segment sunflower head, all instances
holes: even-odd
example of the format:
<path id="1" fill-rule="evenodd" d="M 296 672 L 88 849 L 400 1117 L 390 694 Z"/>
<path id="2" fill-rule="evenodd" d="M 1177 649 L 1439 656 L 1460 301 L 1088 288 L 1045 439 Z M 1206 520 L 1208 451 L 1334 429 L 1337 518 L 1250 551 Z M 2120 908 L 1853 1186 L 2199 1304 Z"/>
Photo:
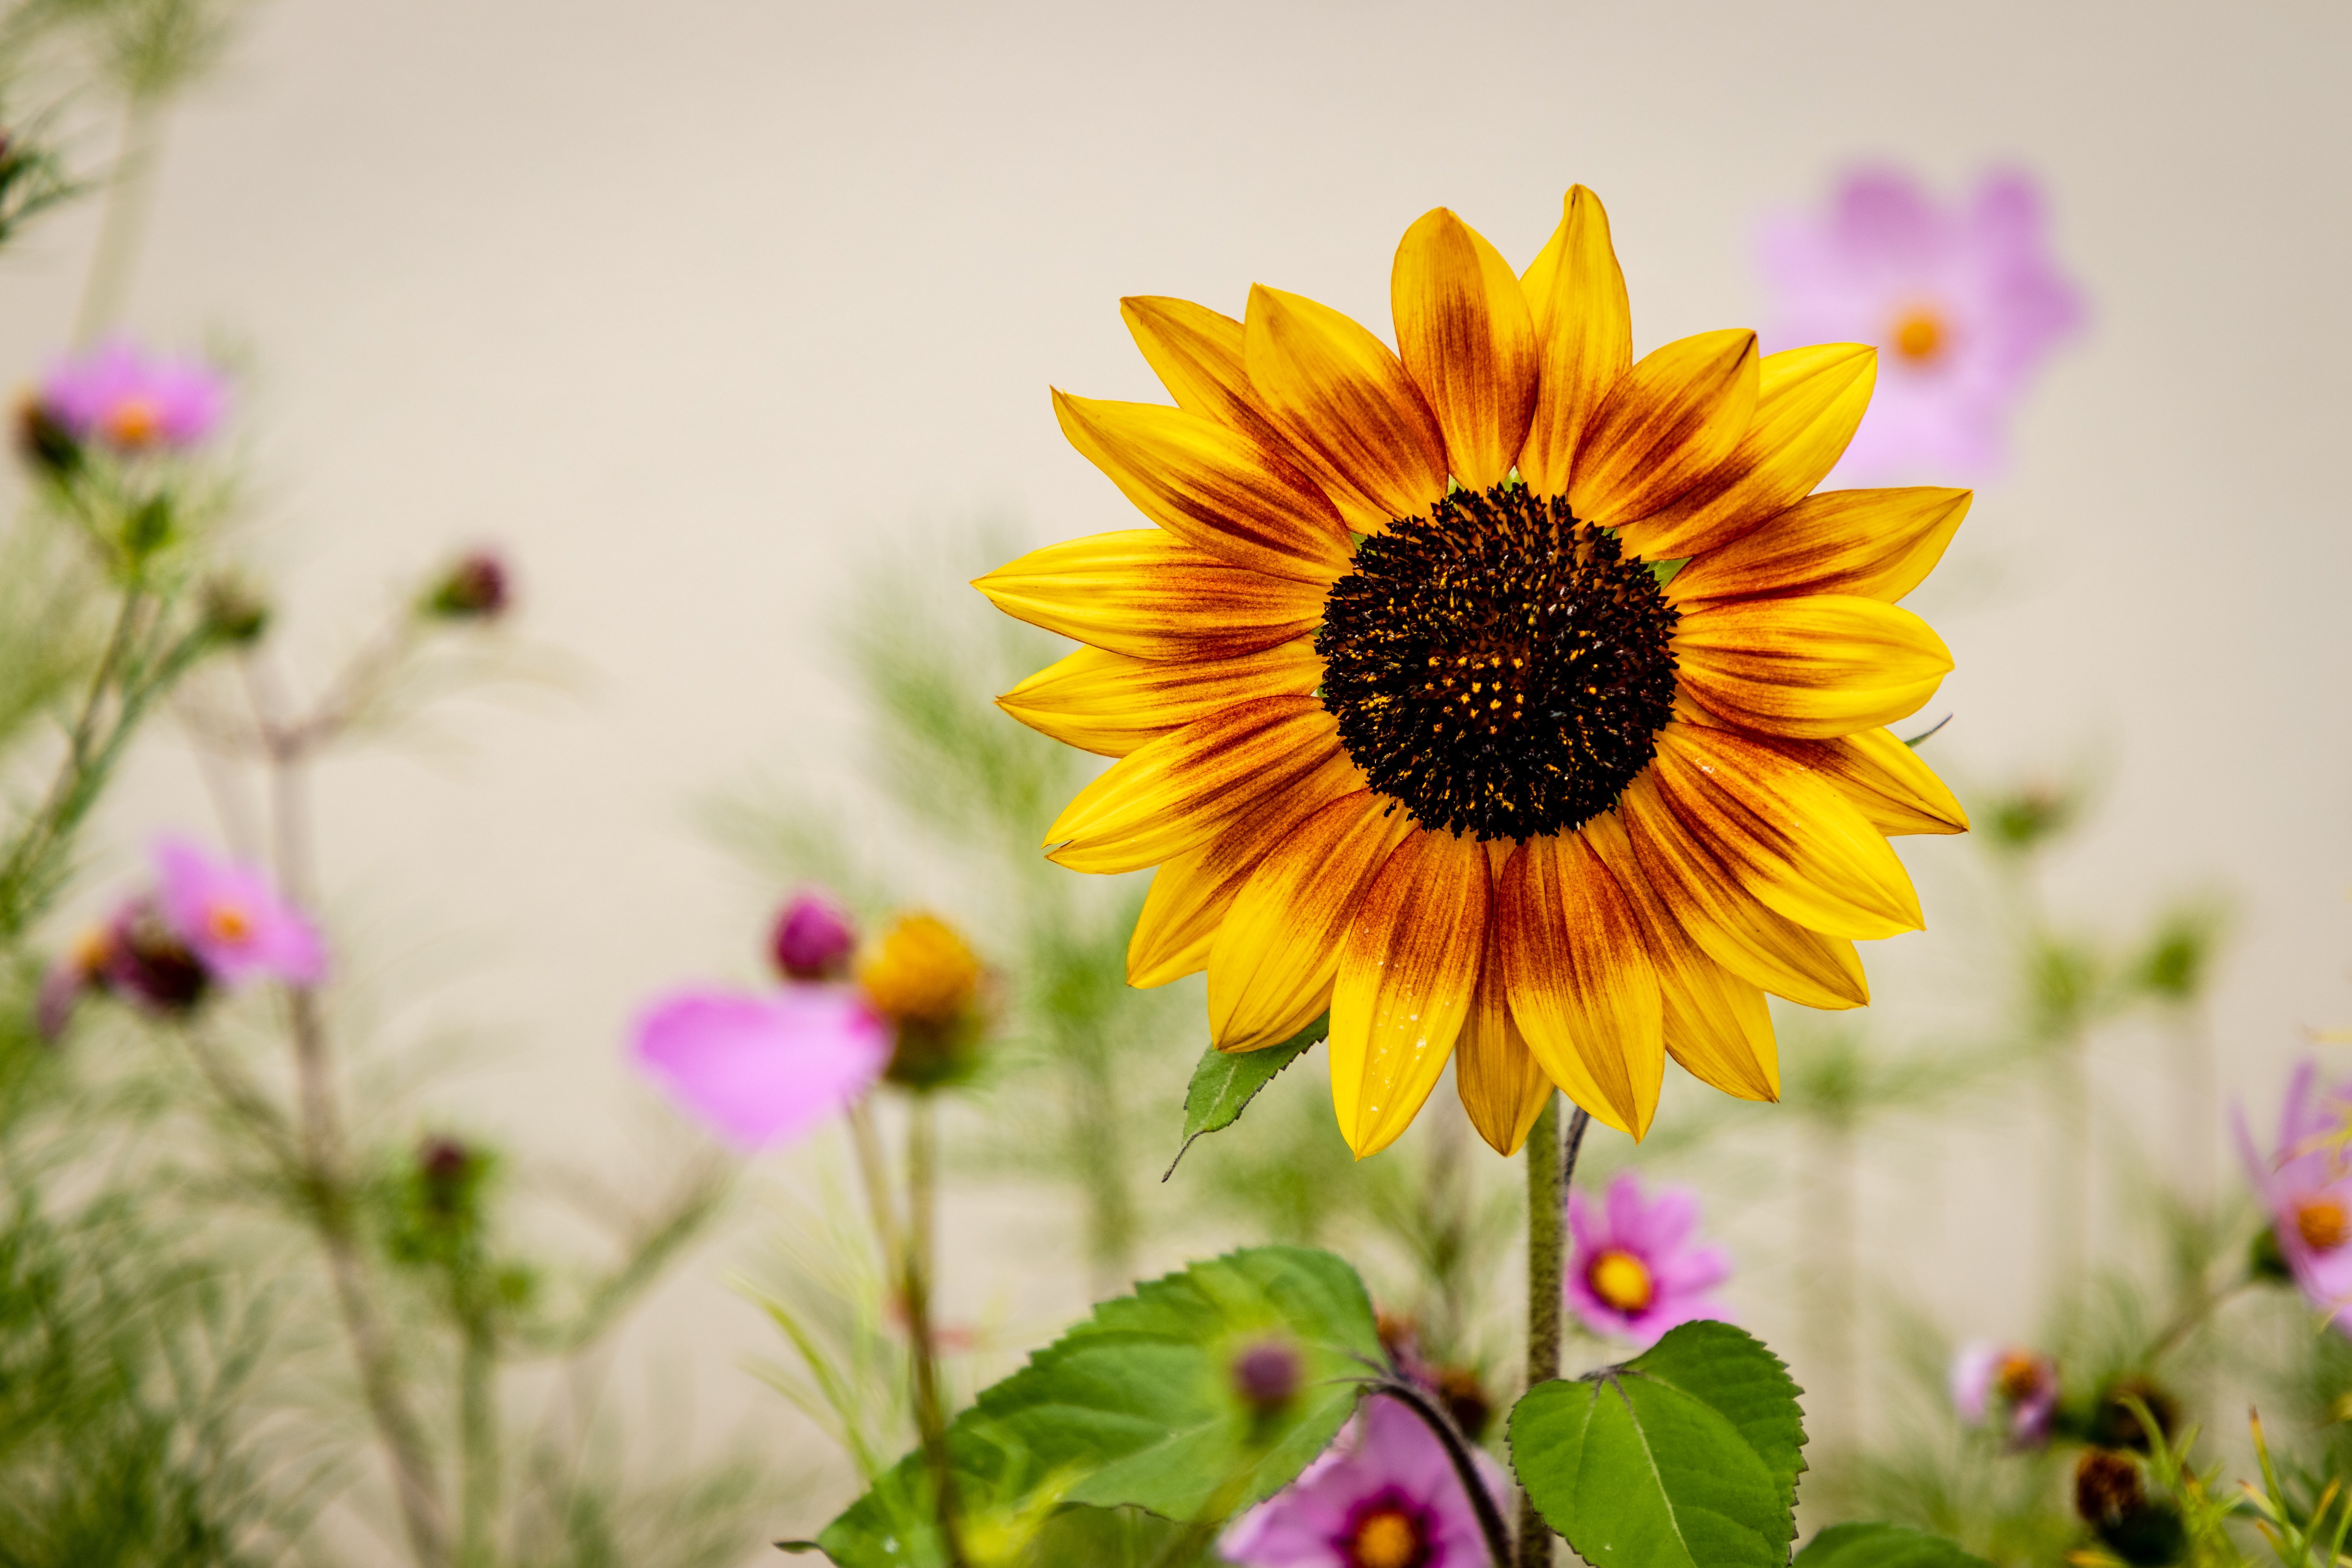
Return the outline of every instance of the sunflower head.
<path id="1" fill-rule="evenodd" d="M 1022 722 L 1116 760 L 1047 829 L 1051 857 L 1084 872 L 1158 868 L 1129 950 L 1129 979 L 1153 985 L 1206 968 L 1212 1038 L 1234 1052 L 1280 1043 L 1328 1010 L 1335 1107 L 1359 1155 L 1382 1148 L 1412 1122 L 1450 1060 L 1467 1115 L 1498 1151 L 1515 1151 L 1555 1089 L 1636 1138 L 1649 1126 L 1667 1058 L 1735 1096 L 1778 1098 L 1767 993 L 1820 1007 L 1860 1006 L 1868 995 L 1853 942 L 1919 926 L 1919 907 L 1887 836 L 1965 829 L 1958 802 L 1886 726 L 1918 709 L 1951 665 L 1934 632 L 1895 603 L 1927 575 L 1968 508 L 1963 490 L 1813 491 L 1852 437 L 1874 384 L 1874 351 L 1842 343 L 1760 354 L 1752 331 L 1700 332 L 1634 358 L 1627 295 L 1599 199 L 1574 188 L 1549 243 L 1523 272 L 1442 207 L 1407 230 L 1391 269 L 1394 345 L 1311 299 L 1254 285 L 1242 321 L 1180 300 L 1128 299 L 1122 315 L 1174 406 L 1053 397 L 1064 431 L 1154 525 L 1035 551 L 976 584 L 1004 610 L 1085 645 L 1000 700 Z"/>

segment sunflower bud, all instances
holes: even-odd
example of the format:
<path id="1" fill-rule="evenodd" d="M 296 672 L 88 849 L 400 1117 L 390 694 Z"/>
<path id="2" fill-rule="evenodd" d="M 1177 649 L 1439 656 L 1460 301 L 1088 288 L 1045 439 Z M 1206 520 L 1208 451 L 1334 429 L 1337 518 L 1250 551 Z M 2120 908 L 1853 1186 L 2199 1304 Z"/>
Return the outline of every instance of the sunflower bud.
<path id="1" fill-rule="evenodd" d="M 928 913 L 899 916 L 859 968 L 858 981 L 873 1010 L 895 1027 L 896 1045 L 887 1078 L 907 1087 L 929 1089 L 952 1080 L 969 1070 L 982 1022 L 978 1005 L 984 971 L 976 954 L 952 927 Z"/>
<path id="2" fill-rule="evenodd" d="M 1293 1403 L 1299 1390 L 1304 1370 L 1297 1349 L 1286 1341 L 1267 1340 L 1250 1345 L 1234 1357 L 1230 1368 L 1234 1390 L 1256 1418 L 1266 1419 L 1279 1415 Z"/>
<path id="3" fill-rule="evenodd" d="M 509 572 L 502 559 L 488 551 L 477 551 L 462 557 L 430 588 L 420 605 L 421 613 L 429 618 L 451 621 L 494 621 L 503 616 L 510 607 L 511 588 Z"/>
<path id="4" fill-rule="evenodd" d="M 771 941 L 771 954 L 777 970 L 788 980 L 806 982 L 844 978 L 856 945 L 856 931 L 847 915 L 819 892 L 799 892 L 779 915 Z"/>

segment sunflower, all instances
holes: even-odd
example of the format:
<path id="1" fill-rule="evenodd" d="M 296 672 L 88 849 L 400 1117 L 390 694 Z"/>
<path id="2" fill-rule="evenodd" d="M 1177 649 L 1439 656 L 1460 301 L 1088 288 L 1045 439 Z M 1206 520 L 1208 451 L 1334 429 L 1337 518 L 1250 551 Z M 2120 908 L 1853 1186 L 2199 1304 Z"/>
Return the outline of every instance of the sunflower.
<path id="1" fill-rule="evenodd" d="M 1449 210 L 1433 209 L 1405 232 L 1391 273 L 1395 352 L 1347 316 L 1303 297 L 1254 285 L 1243 321 L 1172 298 L 1129 298 L 1121 313 L 1174 407 L 1053 395 L 1063 431 L 1156 526 L 1043 548 L 977 581 L 1003 611 L 1085 645 L 999 700 L 1044 734 L 1117 759 L 1048 829 L 1052 859 L 1086 873 L 1158 868 L 1129 951 L 1130 982 L 1155 986 L 1205 968 L 1213 1042 L 1227 1052 L 1280 1044 L 1327 1012 L 1337 1120 L 1359 1157 L 1387 1146 L 1412 1122 L 1452 1057 L 1466 1115 L 1498 1152 L 1515 1152 L 1556 1086 L 1599 1120 L 1639 1138 L 1654 1118 L 1666 1058 L 1732 1096 L 1775 1100 L 1780 1083 L 1767 993 L 1822 1009 L 1864 1005 L 1869 994 L 1853 942 L 1920 928 L 1919 903 L 1888 835 L 1965 831 L 1958 803 L 1887 725 L 1917 710 L 1952 664 L 1935 632 L 1895 603 L 1931 570 L 1968 509 L 1969 491 L 1927 488 L 1811 493 L 1844 450 L 1871 396 L 1874 351 L 1843 343 L 1760 355 L 1751 331 L 1705 331 L 1633 359 L 1627 295 L 1601 201 L 1577 186 L 1550 240 L 1523 275 Z"/>

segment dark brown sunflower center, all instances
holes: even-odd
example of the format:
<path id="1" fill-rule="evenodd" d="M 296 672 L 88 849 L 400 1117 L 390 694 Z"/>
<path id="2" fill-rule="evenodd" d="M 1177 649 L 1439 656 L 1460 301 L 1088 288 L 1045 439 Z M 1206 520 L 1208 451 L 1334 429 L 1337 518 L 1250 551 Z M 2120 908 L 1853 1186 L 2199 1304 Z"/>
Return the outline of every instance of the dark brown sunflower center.
<path id="1" fill-rule="evenodd" d="M 1328 663 L 1322 697 L 1350 754 L 1376 789 L 1401 802 L 1423 826 L 1508 840 L 1571 830 L 1610 807 L 1650 762 L 1676 692 L 1671 638 L 1677 618 L 1646 563 L 1623 558 L 1613 532 L 1576 521 L 1563 500 L 1537 498 L 1517 485 L 1450 495 L 1423 518 L 1399 521 L 1359 546 L 1353 571 L 1332 587 L 1316 647 Z"/>

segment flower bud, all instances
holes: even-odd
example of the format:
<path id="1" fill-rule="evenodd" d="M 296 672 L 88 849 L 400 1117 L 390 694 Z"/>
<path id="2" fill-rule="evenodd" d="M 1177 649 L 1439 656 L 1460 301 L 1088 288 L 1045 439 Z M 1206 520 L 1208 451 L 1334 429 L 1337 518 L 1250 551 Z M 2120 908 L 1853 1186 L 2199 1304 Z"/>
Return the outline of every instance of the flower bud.
<path id="1" fill-rule="evenodd" d="M 1495 1411 L 1482 1380 L 1475 1369 L 1458 1364 L 1441 1368 L 1435 1375 L 1435 1392 L 1440 1402 L 1461 1432 L 1475 1444 L 1483 1436 Z"/>
<path id="2" fill-rule="evenodd" d="M 2133 1402 L 2145 1408 L 2163 1437 L 2170 1438 L 2179 1427 L 2179 1410 L 2177 1401 L 2153 1380 L 2136 1374 L 2118 1378 L 2101 1390 L 2087 1429 L 2087 1440 L 2099 1447 L 2148 1453 L 2153 1449 L 2149 1436 Z"/>
<path id="3" fill-rule="evenodd" d="M 2030 854 L 2067 831 L 2074 823 L 2084 802 L 2080 790 L 2037 780 L 1997 798 L 1980 819 L 1995 847 L 2014 854 Z"/>
<path id="4" fill-rule="evenodd" d="M 457 1218 L 466 1205 L 467 1191 L 477 1168 L 478 1159 L 465 1144 L 452 1138 L 436 1136 L 427 1139 L 418 1147 L 416 1167 L 426 1210 L 438 1219 Z"/>
<path id="5" fill-rule="evenodd" d="M 221 577 L 206 581 L 202 591 L 202 615 L 205 632 L 217 643 L 243 647 L 257 643 L 268 629 L 272 612 L 267 601 L 247 584 L 234 578 Z"/>
<path id="6" fill-rule="evenodd" d="M 1304 1369 L 1296 1347 L 1282 1340 L 1267 1340 L 1252 1344 L 1236 1355 L 1230 1365 L 1234 1391 L 1255 1415 L 1262 1419 L 1277 1415 L 1289 1406 L 1299 1391 Z"/>
<path id="7" fill-rule="evenodd" d="M 2147 1496 L 2137 1462 L 2128 1454 L 2095 1447 L 2086 1450 L 2075 1468 L 2074 1498 L 2077 1514 L 2092 1527 L 2105 1546 L 2132 1568 L 2165 1568 L 2182 1560 L 2189 1543 L 2181 1515 L 2168 1500 Z"/>
<path id="8" fill-rule="evenodd" d="M 856 935 L 848 917 L 823 894 L 805 890 L 796 894 L 779 915 L 772 936 L 771 954 L 777 970 L 788 980 L 807 982 L 842 979 L 846 974 Z"/>
<path id="9" fill-rule="evenodd" d="M 511 587 L 508 569 L 498 554 L 478 550 L 461 558 L 429 590 L 421 605 L 422 613 L 431 618 L 456 621 L 473 620 L 494 621 L 503 616 L 510 606 Z"/>
<path id="10" fill-rule="evenodd" d="M 66 479 L 79 472 L 85 463 L 82 447 L 72 432 L 55 416 L 37 397 L 27 397 L 19 405 L 16 435 L 18 455 L 35 471 L 54 479 Z"/>
<path id="11" fill-rule="evenodd" d="M 895 1027 L 895 1047 L 887 1078 L 908 1088 L 930 1089 L 955 1079 L 970 1070 L 983 1020 L 978 1005 L 984 973 L 979 958 L 953 928 L 928 913 L 899 916 L 858 970 L 858 981 L 873 1010 Z"/>
<path id="12" fill-rule="evenodd" d="M 107 990 L 153 1015 L 179 1017 L 194 1013 L 213 989 L 213 975 L 196 953 L 175 933 L 153 900 L 143 899 L 125 908 L 110 929 L 105 960 L 98 973 L 99 983 Z"/>

